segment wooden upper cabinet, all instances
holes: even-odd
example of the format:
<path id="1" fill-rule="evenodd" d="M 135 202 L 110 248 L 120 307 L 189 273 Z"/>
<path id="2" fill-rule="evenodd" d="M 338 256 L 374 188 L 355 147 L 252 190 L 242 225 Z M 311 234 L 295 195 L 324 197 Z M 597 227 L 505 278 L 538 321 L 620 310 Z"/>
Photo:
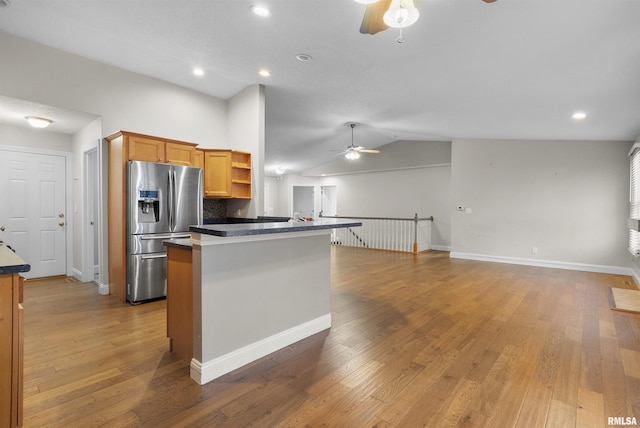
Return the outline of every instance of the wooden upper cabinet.
<path id="1" fill-rule="evenodd" d="M 194 165 L 195 167 L 204 168 L 204 151 L 201 149 L 197 149 L 196 147 L 194 157 Z"/>
<path id="2" fill-rule="evenodd" d="M 166 143 L 163 141 L 158 139 L 134 135 L 130 135 L 128 139 L 129 146 L 128 149 L 128 160 L 136 161 L 157 162 L 165 162 L 166 155 L 165 152 Z"/>
<path id="3" fill-rule="evenodd" d="M 128 160 L 135 161 L 142 161 L 160 163 L 167 163 L 185 166 L 195 166 L 195 148 L 196 144 L 169 140 L 165 140 L 160 138 L 135 134 L 125 134 L 128 141 Z"/>
<path id="4" fill-rule="evenodd" d="M 231 191 L 231 151 L 227 150 L 204 150 L 204 177 L 203 181 L 204 189 L 204 196 L 209 198 L 216 197 L 228 198 L 232 196 Z"/>
<path id="5" fill-rule="evenodd" d="M 188 166 L 196 166 L 196 152 L 195 147 L 189 144 L 168 142 L 166 144 L 166 162 L 177 165 Z"/>
<path id="6" fill-rule="evenodd" d="M 232 184 L 232 197 L 237 198 L 250 199 L 252 194 L 251 192 L 252 184 L 251 153 L 239 151 L 232 151 L 232 162 L 231 166 Z"/>
<path id="7" fill-rule="evenodd" d="M 204 157 L 204 196 L 208 198 L 232 198 L 251 199 L 252 176 L 251 163 L 251 154 L 247 152 L 225 150 L 203 149 Z"/>

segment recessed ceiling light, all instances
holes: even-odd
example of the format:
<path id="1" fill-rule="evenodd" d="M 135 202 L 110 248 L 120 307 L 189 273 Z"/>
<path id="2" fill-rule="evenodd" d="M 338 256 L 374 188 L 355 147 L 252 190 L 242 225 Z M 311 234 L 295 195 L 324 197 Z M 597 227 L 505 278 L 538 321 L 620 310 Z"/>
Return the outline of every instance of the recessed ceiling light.
<path id="1" fill-rule="evenodd" d="M 193 74 L 197 76 L 203 76 L 204 74 L 204 70 L 200 68 L 196 68 L 193 70 Z"/>
<path id="2" fill-rule="evenodd" d="M 582 112 L 577 112 L 573 114 L 572 118 L 575 120 L 582 120 L 586 118 L 586 113 Z"/>
<path id="3" fill-rule="evenodd" d="M 270 16 L 270 11 L 266 7 L 257 5 L 253 5 L 250 9 L 255 14 L 259 16 L 264 17 Z"/>
<path id="4" fill-rule="evenodd" d="M 258 71 L 259 75 L 263 77 L 267 77 L 271 76 L 270 72 L 269 71 L 265 69 L 262 69 Z"/>
<path id="5" fill-rule="evenodd" d="M 41 128 L 45 128 L 49 126 L 53 121 L 49 119 L 40 117 L 30 116 L 26 116 L 25 118 L 32 127 Z"/>
<path id="6" fill-rule="evenodd" d="M 301 53 L 301 54 L 296 55 L 296 59 L 297 59 L 300 61 L 307 62 L 305 61 L 309 61 L 313 58 L 310 55 Z"/>

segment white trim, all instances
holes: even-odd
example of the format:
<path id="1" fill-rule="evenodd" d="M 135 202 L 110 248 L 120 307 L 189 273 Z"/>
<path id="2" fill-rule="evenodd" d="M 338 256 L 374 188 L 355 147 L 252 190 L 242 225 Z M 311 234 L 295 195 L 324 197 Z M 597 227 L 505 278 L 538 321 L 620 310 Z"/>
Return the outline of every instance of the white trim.
<path id="1" fill-rule="evenodd" d="M 107 283 L 105 284 L 94 281 L 98 287 L 99 294 L 102 295 L 109 295 L 109 284 Z"/>
<path id="2" fill-rule="evenodd" d="M 190 369 L 190 375 L 198 384 L 203 385 L 223 375 L 296 342 L 327 329 L 331 327 L 331 314 L 329 313 L 286 330 L 211 360 L 203 363 L 194 358 L 191 360 Z"/>
<path id="3" fill-rule="evenodd" d="M 100 233 L 101 225 L 101 215 L 102 205 L 101 201 L 100 168 L 100 163 L 98 146 L 94 146 L 86 149 L 82 153 L 82 214 L 81 218 L 82 224 L 82 247 L 83 249 L 81 258 L 82 272 L 82 282 L 92 282 L 95 278 L 94 258 L 97 257 L 100 263 L 101 259 L 100 248 L 102 247 L 101 242 L 95 242 L 91 233 L 95 227 Z M 91 199 L 89 194 L 92 194 L 95 201 L 94 206 L 96 210 L 93 218 L 94 222 L 93 226 L 90 225 L 90 220 L 88 217 L 88 203 Z M 91 173 L 88 162 L 90 156 L 93 156 L 95 160 L 95 171 L 93 174 L 94 188 L 89 189 L 88 184 L 91 180 L 89 177 Z M 94 248 L 97 248 L 98 254 L 94 254 Z"/>
<path id="4" fill-rule="evenodd" d="M 600 265 L 577 263 L 562 262 L 558 261 L 518 258 L 458 252 L 450 252 L 450 258 L 473 260 L 491 262 L 512 264 L 551 268 L 571 270 L 592 272 L 632 276 L 637 276 L 632 268 Z"/>
<path id="5" fill-rule="evenodd" d="M 435 251 L 441 251 L 450 252 L 451 250 L 451 246 L 441 245 L 431 245 L 431 249 Z"/>
<path id="6" fill-rule="evenodd" d="M 333 172 L 318 174 L 311 174 L 307 175 L 304 173 L 299 174 L 302 177 L 325 177 L 347 175 L 351 175 L 382 172 L 401 171 L 417 169 L 436 168 L 438 167 L 451 166 L 451 163 L 442 163 L 440 164 L 420 165 L 403 167 L 389 168 L 356 171 L 338 172 Z"/>

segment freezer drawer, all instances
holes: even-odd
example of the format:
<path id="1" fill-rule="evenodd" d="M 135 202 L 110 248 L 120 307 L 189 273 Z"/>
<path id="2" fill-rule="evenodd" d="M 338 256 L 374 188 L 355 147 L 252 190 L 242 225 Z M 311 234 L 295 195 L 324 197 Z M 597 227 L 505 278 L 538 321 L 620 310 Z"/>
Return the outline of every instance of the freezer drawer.
<path id="1" fill-rule="evenodd" d="M 166 296 L 166 253 L 154 253 L 150 254 L 131 255 L 128 257 L 127 282 L 127 300 L 132 303 L 138 303 L 145 300 L 161 298 Z"/>
<path id="2" fill-rule="evenodd" d="M 162 242 L 169 239 L 189 238 L 191 234 L 187 233 L 176 233 L 154 234 L 134 235 L 130 235 L 129 240 L 129 246 L 128 253 L 132 254 L 158 253 L 167 252 Z"/>

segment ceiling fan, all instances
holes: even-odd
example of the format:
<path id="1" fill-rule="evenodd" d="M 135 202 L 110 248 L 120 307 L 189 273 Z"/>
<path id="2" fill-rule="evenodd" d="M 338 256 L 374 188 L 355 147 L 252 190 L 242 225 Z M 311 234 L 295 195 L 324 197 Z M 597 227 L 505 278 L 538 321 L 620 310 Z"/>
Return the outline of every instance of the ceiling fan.
<path id="1" fill-rule="evenodd" d="M 361 146 L 354 146 L 353 135 L 354 131 L 353 131 L 357 124 L 355 123 L 348 123 L 351 129 L 351 145 L 347 147 L 347 149 L 342 152 L 348 160 L 354 160 L 359 158 L 361 153 L 365 153 L 376 154 L 381 152 L 375 149 L 367 149 Z"/>
<path id="2" fill-rule="evenodd" d="M 373 35 L 390 27 L 399 28 L 404 28 L 416 22 L 419 16 L 419 12 L 414 5 L 414 0 L 355 0 L 356 2 L 367 4 L 367 6 L 360 29 L 360 33 Z M 497 0 L 481 0 L 487 3 L 492 3 Z"/>

